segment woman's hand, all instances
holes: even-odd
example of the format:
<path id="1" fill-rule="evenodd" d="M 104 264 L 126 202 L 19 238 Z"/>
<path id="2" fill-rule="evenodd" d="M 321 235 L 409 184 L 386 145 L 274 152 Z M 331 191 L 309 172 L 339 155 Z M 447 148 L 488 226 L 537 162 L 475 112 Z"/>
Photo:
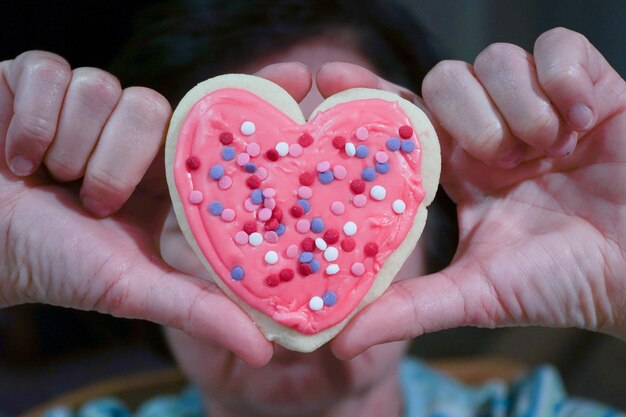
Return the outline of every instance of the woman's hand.
<path id="1" fill-rule="evenodd" d="M 439 133 L 443 152 L 442 184 L 457 205 L 461 240 L 454 260 L 448 268 L 433 275 L 397 282 L 379 299 L 357 315 L 333 342 L 333 349 L 339 357 L 350 357 L 373 345 L 458 326 L 492 327 L 526 325 L 585 328 L 626 338 L 626 84 L 584 36 L 563 28 L 544 33 L 536 42 L 533 55 L 511 44 L 494 44 L 480 54 L 473 65 L 461 62 L 445 61 L 436 66 L 423 81 L 423 98 Z M 394 89 L 388 84 L 365 73 L 364 69 L 351 69 L 362 86 Z M 318 85 L 328 93 L 354 85 L 336 85 L 327 74 L 318 74 Z"/>

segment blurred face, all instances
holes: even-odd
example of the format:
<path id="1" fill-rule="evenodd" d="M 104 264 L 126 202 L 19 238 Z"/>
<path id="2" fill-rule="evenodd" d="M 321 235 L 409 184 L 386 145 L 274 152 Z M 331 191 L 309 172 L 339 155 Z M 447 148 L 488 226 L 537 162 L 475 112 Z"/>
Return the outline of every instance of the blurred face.
<path id="1" fill-rule="evenodd" d="M 279 415 L 318 416 L 325 410 L 342 404 L 346 405 L 369 392 L 384 392 L 383 399 L 400 402 L 400 394 L 397 383 L 397 366 L 406 349 L 407 342 L 399 342 L 382 345 L 372 348 L 350 361 L 339 361 L 326 346 L 308 354 L 289 351 L 279 346 L 275 346 L 274 357 L 268 365 L 261 369 L 255 369 L 248 366 L 225 349 L 197 341 L 179 331 L 167 329 L 166 334 L 173 352 L 185 374 L 205 392 L 213 414 L 228 409 L 247 416 L 258 415 Z M 246 67 L 241 71 L 251 73 L 271 63 L 295 61 L 303 63 L 315 74 L 316 70 L 326 62 L 339 61 L 350 62 L 374 70 L 369 62 L 352 47 L 353 43 L 348 37 L 334 36 L 332 39 L 323 37 L 300 43 L 287 50 L 276 53 Z M 186 242 L 171 212 L 161 236 L 161 252 L 166 262 L 178 269 L 191 274 L 209 279 L 207 273 Z M 396 279 L 412 277 L 424 273 L 420 246 L 407 261 Z M 310 92 L 301 103 L 302 112 L 308 116 L 323 100 L 314 81 Z"/>

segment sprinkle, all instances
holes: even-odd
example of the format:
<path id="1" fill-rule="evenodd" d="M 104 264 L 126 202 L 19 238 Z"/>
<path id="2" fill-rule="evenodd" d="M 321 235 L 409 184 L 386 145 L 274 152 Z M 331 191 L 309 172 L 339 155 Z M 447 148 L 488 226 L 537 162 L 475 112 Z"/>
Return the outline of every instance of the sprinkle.
<path id="1" fill-rule="evenodd" d="M 265 198 L 263 201 L 263 206 L 271 210 L 273 210 L 276 206 L 276 200 L 272 198 Z"/>
<path id="2" fill-rule="evenodd" d="M 277 150 L 275 149 L 270 149 L 266 151 L 266 158 L 271 161 L 277 161 L 279 157 L 279 154 Z"/>
<path id="3" fill-rule="evenodd" d="M 246 151 L 251 157 L 255 157 L 259 156 L 261 149 L 259 144 L 255 142 L 252 142 L 247 145 L 246 150 Z"/>
<path id="4" fill-rule="evenodd" d="M 257 224 L 255 220 L 249 220 L 251 221 L 246 221 L 243 226 L 243 231 L 247 234 L 249 235 L 257 231 Z"/>
<path id="5" fill-rule="evenodd" d="M 311 188 L 307 186 L 300 186 L 297 191 L 297 193 L 299 197 L 304 199 L 308 199 L 312 197 L 313 192 Z"/>
<path id="6" fill-rule="evenodd" d="M 329 264 L 326 268 L 326 273 L 329 275 L 333 275 L 339 272 L 340 269 L 338 264 Z"/>
<path id="7" fill-rule="evenodd" d="M 326 185 L 332 182 L 334 178 L 333 172 L 329 170 L 328 170 L 318 174 L 318 178 L 321 183 Z"/>
<path id="8" fill-rule="evenodd" d="M 259 205 L 254 203 L 251 198 L 247 198 L 244 202 L 244 207 L 246 211 L 252 212 L 256 211 L 259 207 Z"/>
<path id="9" fill-rule="evenodd" d="M 401 146 L 402 151 L 406 153 L 410 153 L 411 152 L 415 149 L 415 145 L 413 141 L 409 140 L 403 140 Z"/>
<path id="10" fill-rule="evenodd" d="M 247 233 L 243 231 L 239 231 L 235 234 L 234 239 L 237 244 L 244 246 L 242 245 L 244 245 L 248 243 L 249 237 Z"/>
<path id="11" fill-rule="evenodd" d="M 353 197 L 352 202 L 355 207 L 361 208 L 365 206 L 367 202 L 367 199 L 365 195 L 363 194 L 358 194 Z"/>
<path id="12" fill-rule="evenodd" d="M 331 203 L 330 209 L 332 213 L 336 215 L 340 215 L 344 213 L 345 211 L 345 206 L 342 202 L 338 201 L 335 201 Z"/>
<path id="13" fill-rule="evenodd" d="M 357 225 L 353 221 L 349 221 L 344 224 L 343 229 L 344 233 L 348 236 L 353 236 L 357 231 Z"/>
<path id="14" fill-rule="evenodd" d="M 364 247 L 364 254 L 367 256 L 374 256 L 378 253 L 379 249 L 377 244 L 374 242 L 368 242 Z"/>
<path id="15" fill-rule="evenodd" d="M 352 264 L 351 269 L 352 274 L 356 276 L 361 276 L 364 274 L 365 270 L 365 268 L 363 264 L 359 262 L 356 262 Z"/>
<path id="16" fill-rule="evenodd" d="M 277 243 L 278 239 L 278 234 L 274 231 L 266 231 L 264 235 L 265 240 L 269 243 Z"/>
<path id="17" fill-rule="evenodd" d="M 329 246 L 324 252 L 324 259 L 329 262 L 335 261 L 338 257 L 339 254 L 338 249 L 332 246 Z"/>
<path id="18" fill-rule="evenodd" d="M 248 163 L 244 165 L 244 170 L 249 173 L 254 173 L 256 170 L 257 169 L 255 164 L 251 163 Z"/>
<path id="19" fill-rule="evenodd" d="M 311 135 L 307 133 L 303 133 L 298 139 L 298 143 L 303 147 L 307 147 L 311 145 L 313 142 L 314 141 Z"/>
<path id="20" fill-rule="evenodd" d="M 330 168 L 330 162 L 328 161 L 323 161 L 319 163 L 318 162 L 317 168 L 316 166 L 317 171 L 321 173 L 329 170 Z"/>
<path id="21" fill-rule="evenodd" d="M 327 246 L 327 244 L 323 238 L 319 238 L 319 237 L 315 239 L 315 245 L 318 249 L 322 251 L 326 250 Z"/>
<path id="22" fill-rule="evenodd" d="M 232 185 L 233 181 L 231 177 L 227 175 L 225 175 L 220 178 L 218 182 L 218 186 L 221 190 L 225 190 L 229 189 Z"/>
<path id="23" fill-rule="evenodd" d="M 234 148 L 229 146 L 227 146 L 223 148 L 221 152 L 221 156 L 224 160 L 229 161 L 235 158 L 236 153 Z"/>
<path id="24" fill-rule="evenodd" d="M 239 266 L 236 266 L 231 269 L 231 278 L 237 281 L 239 281 L 243 279 L 245 274 L 245 272 L 243 268 Z"/>
<path id="25" fill-rule="evenodd" d="M 258 215 L 257 216 L 259 220 L 264 222 L 270 219 L 272 214 L 271 210 L 267 208 L 263 208 L 258 211 Z"/>
<path id="26" fill-rule="evenodd" d="M 190 156 L 186 161 L 186 167 L 188 171 L 193 171 L 197 170 L 200 166 L 200 161 L 197 157 L 193 156 Z"/>
<path id="27" fill-rule="evenodd" d="M 260 205 L 263 201 L 263 195 L 261 190 L 259 189 L 253 189 L 251 193 L 250 198 L 253 204 Z"/>
<path id="28" fill-rule="evenodd" d="M 367 146 L 365 145 L 360 145 L 356 147 L 356 154 L 357 158 L 363 159 L 367 157 L 369 153 L 369 150 Z"/>
<path id="29" fill-rule="evenodd" d="M 188 198 L 191 203 L 196 205 L 201 203 L 203 200 L 203 195 L 200 191 L 194 190 L 192 191 L 191 191 Z"/>
<path id="30" fill-rule="evenodd" d="M 345 144 L 345 153 L 350 157 L 354 156 L 356 154 L 356 150 L 355 145 L 349 142 Z"/>
<path id="31" fill-rule="evenodd" d="M 355 136 L 356 136 L 358 140 L 363 141 L 367 140 L 368 136 L 369 133 L 367 128 L 363 127 L 358 127 L 360 128 L 357 128 Z"/>
<path id="32" fill-rule="evenodd" d="M 254 123 L 250 121 L 244 121 L 241 126 L 240 130 L 243 135 L 249 136 L 255 133 L 256 127 Z"/>
<path id="33" fill-rule="evenodd" d="M 307 276 L 311 274 L 312 272 L 312 268 L 310 264 L 304 263 L 302 263 L 298 265 L 298 269 L 299 273 L 303 276 Z"/>
<path id="34" fill-rule="evenodd" d="M 317 233 L 321 233 L 324 229 L 324 223 L 322 219 L 318 217 L 311 219 L 311 221 L 310 228 L 312 232 Z"/>
<path id="35" fill-rule="evenodd" d="M 283 212 L 281 208 L 279 207 L 274 207 L 276 208 L 272 209 L 272 217 L 276 218 L 279 221 L 281 221 L 283 217 Z"/>
<path id="36" fill-rule="evenodd" d="M 324 305 L 323 299 L 319 296 L 315 296 L 310 299 L 309 304 L 309 308 L 314 311 L 318 311 L 322 309 Z"/>
<path id="37" fill-rule="evenodd" d="M 221 215 L 224 209 L 223 204 L 217 201 L 212 201 L 209 206 L 209 210 L 211 213 L 212 214 L 216 216 Z"/>
<path id="38" fill-rule="evenodd" d="M 265 283 L 270 287 L 275 287 L 279 285 L 280 284 L 280 280 L 279 276 L 275 274 L 271 274 L 266 278 Z"/>
<path id="39" fill-rule="evenodd" d="M 406 209 L 406 205 L 404 201 L 400 199 L 396 199 L 392 204 L 392 207 L 393 211 L 397 214 L 403 214 Z"/>
<path id="40" fill-rule="evenodd" d="M 215 165 L 211 167 L 210 172 L 210 177 L 215 180 L 219 180 L 224 174 L 224 168 L 220 165 Z"/>
<path id="41" fill-rule="evenodd" d="M 270 218 L 269 220 L 265 221 L 264 228 L 269 231 L 274 231 L 278 228 L 279 224 L 279 221 L 274 218 Z M 259 216 L 259 220 L 261 220 L 260 215 Z"/>
<path id="42" fill-rule="evenodd" d="M 300 206 L 301 206 L 304 211 L 303 215 L 304 214 L 308 213 L 310 210 L 310 204 L 307 200 L 303 199 L 299 199 L 296 204 Z"/>
<path id="43" fill-rule="evenodd" d="M 291 155 L 293 157 L 298 157 L 302 155 L 303 151 L 303 149 L 301 145 L 297 143 L 292 143 L 289 147 L 289 155 Z"/>
<path id="44" fill-rule="evenodd" d="M 278 236 L 280 236 L 284 234 L 286 230 L 286 226 L 284 224 L 280 223 L 276 229 L 275 232 L 277 235 Z"/>
<path id="45" fill-rule="evenodd" d="M 345 167 L 341 165 L 338 165 L 334 167 L 332 171 L 335 178 L 339 180 L 343 180 L 347 175 L 347 171 Z"/>
<path id="46" fill-rule="evenodd" d="M 261 181 L 258 176 L 257 176 L 253 174 L 246 180 L 246 185 L 251 189 L 256 189 L 260 187 L 260 183 Z"/>
<path id="47" fill-rule="evenodd" d="M 323 301 L 326 306 L 332 306 L 336 303 L 337 299 L 336 293 L 332 291 L 328 291 L 322 296 Z"/>
<path id="48" fill-rule="evenodd" d="M 275 147 L 276 151 L 278 152 L 279 156 L 283 157 L 287 155 L 289 151 L 289 145 L 285 142 L 279 142 Z"/>
<path id="49" fill-rule="evenodd" d="M 221 216 L 222 220 L 226 222 L 230 222 L 234 220 L 236 216 L 236 212 L 233 209 L 227 208 L 222 211 Z"/>
<path id="50" fill-rule="evenodd" d="M 341 248 L 346 252 L 350 252 L 354 250 L 356 246 L 356 242 L 353 238 L 349 237 L 346 238 L 341 241 Z"/>
<path id="51" fill-rule="evenodd" d="M 312 261 L 313 259 L 313 254 L 312 252 L 308 252 L 304 251 L 306 252 L 302 252 L 299 257 L 299 262 L 302 263 L 308 263 Z"/>
<path id="52" fill-rule="evenodd" d="M 339 239 L 339 232 L 335 229 L 328 229 L 324 234 L 324 239 L 327 244 L 332 244 L 336 243 Z"/>
<path id="53" fill-rule="evenodd" d="M 342 136 L 335 136 L 332 141 L 332 146 L 339 150 L 344 149 L 344 148 L 346 144 L 346 139 Z"/>
<path id="54" fill-rule="evenodd" d="M 295 258 L 298 254 L 299 250 L 298 251 L 298 246 L 294 244 L 292 244 L 286 249 L 286 253 L 287 257 L 291 259 Z"/>
<path id="55" fill-rule="evenodd" d="M 238 155 L 236 161 L 239 166 L 244 167 L 250 160 L 250 155 L 246 153 L 242 153 Z"/>
<path id="56" fill-rule="evenodd" d="M 267 169 L 263 167 L 258 167 L 256 173 L 256 174 L 261 181 L 265 180 L 267 178 L 268 174 Z"/>
<path id="57" fill-rule="evenodd" d="M 279 273 L 279 277 L 282 282 L 287 282 L 291 281 L 294 277 L 294 275 L 295 275 L 293 270 L 288 268 L 283 268 Z"/>
<path id="58" fill-rule="evenodd" d="M 364 192 L 365 190 L 365 183 L 363 180 L 359 179 L 354 179 L 350 184 L 350 190 L 355 194 L 360 194 Z"/>
<path id="59" fill-rule="evenodd" d="M 385 174 L 389 172 L 390 171 L 390 167 L 389 163 L 383 163 L 377 162 L 375 165 L 376 172 L 380 173 L 381 174 Z"/>
<path id="60" fill-rule="evenodd" d="M 267 253 L 266 251 L 264 258 L 265 262 L 271 265 L 275 264 L 278 262 L 279 258 L 277 252 L 273 251 L 268 251 Z"/>
<path id="61" fill-rule="evenodd" d="M 309 186 L 313 184 L 315 178 L 314 174 L 313 174 L 309 172 L 305 172 L 305 173 L 300 174 L 299 179 L 300 184 L 307 186 Z"/>
<path id="62" fill-rule="evenodd" d="M 386 189 L 381 186 L 377 185 L 373 187 L 372 188 L 370 192 L 371 197 L 379 201 L 383 200 L 386 196 Z"/>
<path id="63" fill-rule="evenodd" d="M 260 233 L 256 232 L 253 233 L 249 235 L 249 243 L 253 246 L 257 246 L 261 245 L 263 241 L 263 237 Z"/>
<path id="64" fill-rule="evenodd" d="M 406 139 L 410 138 L 413 134 L 413 130 L 410 126 L 406 125 L 404 125 L 400 127 L 398 131 L 399 135 L 402 139 Z"/>
<path id="65" fill-rule="evenodd" d="M 298 218 L 304 215 L 304 210 L 302 206 L 298 204 L 295 205 L 290 208 L 290 213 L 293 217 Z"/>
<path id="66" fill-rule="evenodd" d="M 315 242 L 313 238 L 309 237 L 307 237 L 302 240 L 301 244 L 301 248 L 306 252 L 313 252 L 315 246 Z"/>
<path id="67" fill-rule="evenodd" d="M 224 145 L 228 145 L 232 143 L 234 139 L 233 134 L 229 132 L 222 132 L 219 137 L 219 141 Z"/>
<path id="68" fill-rule="evenodd" d="M 400 149 L 401 145 L 401 142 L 399 138 L 389 138 L 387 141 L 386 145 L 388 149 L 392 151 L 396 151 Z"/>
<path id="69" fill-rule="evenodd" d="M 314 273 L 318 272 L 320 270 L 321 266 L 320 262 L 318 260 L 314 259 L 308 264 L 311 268 L 311 272 Z"/>
<path id="70" fill-rule="evenodd" d="M 263 196 L 265 197 L 272 198 L 276 196 L 276 190 L 273 188 L 265 188 L 263 191 Z"/>
<path id="71" fill-rule="evenodd" d="M 296 229 L 299 233 L 303 234 L 308 232 L 310 229 L 310 221 L 306 219 L 300 219 L 296 224 Z"/>
<path id="72" fill-rule="evenodd" d="M 376 176 L 376 171 L 370 167 L 367 167 L 362 170 L 361 176 L 363 180 L 370 182 L 375 180 Z"/>

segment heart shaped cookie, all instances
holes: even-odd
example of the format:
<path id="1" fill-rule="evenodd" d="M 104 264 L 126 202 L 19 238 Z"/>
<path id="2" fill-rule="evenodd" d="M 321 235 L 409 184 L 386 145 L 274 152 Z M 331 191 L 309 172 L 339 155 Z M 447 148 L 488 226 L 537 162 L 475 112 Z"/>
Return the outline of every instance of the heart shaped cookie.
<path id="1" fill-rule="evenodd" d="M 213 78 L 198 85 L 185 96 L 175 111 L 167 138 L 166 157 L 167 178 L 177 219 L 189 243 L 219 286 L 249 314 L 268 338 L 290 349 L 306 352 L 314 350 L 335 336 L 358 310 L 383 293 L 415 246 L 424 226 L 427 206 L 434 199 L 440 171 L 440 153 L 435 131 L 422 111 L 409 102 L 391 93 L 367 89 L 348 90 L 331 97 L 322 103 L 307 122 L 295 101 L 276 84 L 254 76 L 234 74 Z"/>

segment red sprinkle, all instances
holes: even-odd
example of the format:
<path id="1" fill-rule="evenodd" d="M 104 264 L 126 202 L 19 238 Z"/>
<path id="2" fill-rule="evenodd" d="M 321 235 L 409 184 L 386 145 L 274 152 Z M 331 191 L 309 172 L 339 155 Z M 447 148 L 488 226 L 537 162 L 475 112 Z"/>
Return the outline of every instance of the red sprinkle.
<path id="1" fill-rule="evenodd" d="M 277 206 L 272 210 L 272 218 L 274 218 L 279 222 L 281 221 L 283 217 L 283 213 L 282 209 Z"/>
<path id="2" fill-rule="evenodd" d="M 309 264 L 305 263 L 300 263 L 298 269 L 301 275 L 306 276 L 310 275 L 312 272 L 312 268 Z"/>
<path id="3" fill-rule="evenodd" d="M 312 252 L 315 248 L 315 241 L 311 237 L 307 237 L 302 240 L 301 245 L 302 249 L 307 252 Z"/>
<path id="4" fill-rule="evenodd" d="M 350 184 L 350 190 L 355 194 L 362 194 L 365 190 L 365 185 L 366 187 L 365 181 L 364 181 L 360 179 L 354 179 Z"/>
<path id="5" fill-rule="evenodd" d="M 190 156 L 186 161 L 186 166 L 188 171 L 192 171 L 197 170 L 200 166 L 200 161 L 197 157 L 193 156 Z"/>
<path id="6" fill-rule="evenodd" d="M 346 237 L 348 238 L 343 239 L 341 243 L 341 248 L 346 252 L 350 252 L 354 250 L 356 246 L 356 243 L 354 239 L 350 237 Z"/>
<path id="7" fill-rule="evenodd" d="M 335 138 L 334 136 L 332 143 L 334 147 L 340 150 L 343 150 L 345 146 L 346 142 L 346 139 L 342 136 L 336 136 Z"/>
<path id="8" fill-rule="evenodd" d="M 299 180 L 300 184 L 305 185 L 303 186 L 308 186 L 312 185 L 315 179 L 315 175 L 310 172 L 306 172 L 301 174 L 300 173 Z"/>
<path id="9" fill-rule="evenodd" d="M 280 155 L 279 154 L 277 150 L 273 148 L 272 148 L 266 151 L 266 158 L 271 161 L 277 161 Z"/>
<path id="10" fill-rule="evenodd" d="M 290 210 L 291 215 L 296 218 L 298 218 L 304 215 L 304 209 L 299 204 L 295 204 L 297 205 L 292 206 Z"/>
<path id="11" fill-rule="evenodd" d="M 282 269 L 279 273 L 279 276 L 281 281 L 286 282 L 290 281 L 294 278 L 294 274 L 295 275 L 293 270 L 288 268 L 284 268 L 286 269 Z"/>
<path id="12" fill-rule="evenodd" d="M 273 231 L 278 227 L 279 223 L 279 221 L 275 218 L 273 217 L 271 218 L 265 222 L 264 228 L 267 230 Z"/>
<path id="13" fill-rule="evenodd" d="M 249 235 L 257 231 L 257 226 L 256 221 L 252 220 L 244 223 L 243 230 Z"/>
<path id="14" fill-rule="evenodd" d="M 364 252 L 366 256 L 375 256 L 378 252 L 379 249 L 377 244 L 373 242 L 369 242 L 365 245 L 364 250 Z"/>
<path id="15" fill-rule="evenodd" d="M 407 139 L 411 137 L 413 134 L 413 130 L 410 126 L 406 125 L 404 125 L 400 127 L 398 132 L 400 137 L 403 139 Z"/>
<path id="16" fill-rule="evenodd" d="M 219 139 L 222 144 L 227 145 L 231 144 L 233 142 L 234 138 L 232 133 L 228 132 L 224 132 L 220 134 Z"/>
<path id="17" fill-rule="evenodd" d="M 275 274 L 270 274 L 266 279 L 266 284 L 270 287 L 275 287 L 279 285 L 281 280 L 279 276 Z"/>
<path id="18" fill-rule="evenodd" d="M 246 185 L 251 189 L 256 189 L 260 187 L 261 183 L 261 181 L 259 177 L 255 175 L 251 175 L 246 181 Z"/>
<path id="19" fill-rule="evenodd" d="M 324 234 L 324 241 L 328 244 L 332 244 L 336 243 L 339 239 L 339 232 L 335 229 L 328 229 Z"/>
<path id="20" fill-rule="evenodd" d="M 298 142 L 302 147 L 306 147 L 310 146 L 313 142 L 314 141 L 311 135 L 307 133 L 304 133 L 299 137 Z"/>

